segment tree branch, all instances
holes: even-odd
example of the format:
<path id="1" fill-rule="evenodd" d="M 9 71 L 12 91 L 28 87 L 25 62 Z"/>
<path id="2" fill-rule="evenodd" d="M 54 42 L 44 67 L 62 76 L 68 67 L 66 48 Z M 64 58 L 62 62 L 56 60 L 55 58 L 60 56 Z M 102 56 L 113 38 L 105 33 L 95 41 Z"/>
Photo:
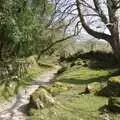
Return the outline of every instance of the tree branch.
<path id="1" fill-rule="evenodd" d="M 46 48 L 41 51 L 37 59 L 38 61 L 40 58 L 41 54 L 43 54 L 50 49 L 55 45 L 59 43 L 69 39 L 73 37 L 75 37 L 74 33 L 73 35 L 71 35 L 56 41 L 52 43 Z"/>
<path id="2" fill-rule="evenodd" d="M 95 38 L 102 39 L 106 40 L 106 41 L 110 42 L 111 36 L 107 34 L 95 31 L 89 27 L 86 23 L 84 19 L 84 17 L 81 12 L 81 9 L 79 5 L 80 5 L 79 0 L 76 0 L 78 13 L 81 23 L 83 27 L 88 33 L 89 34 L 95 37 Z"/>
<path id="3" fill-rule="evenodd" d="M 102 21 L 102 23 L 103 21 L 106 25 L 108 22 L 107 18 L 100 6 L 99 0 L 93 0 L 94 4 L 95 7 L 98 14 Z"/>
<path id="4" fill-rule="evenodd" d="M 116 10 L 113 9 L 113 4 L 112 0 L 107 0 L 107 6 L 108 10 L 109 20 L 110 23 L 114 23 L 114 15 L 116 14 L 114 14 Z"/>

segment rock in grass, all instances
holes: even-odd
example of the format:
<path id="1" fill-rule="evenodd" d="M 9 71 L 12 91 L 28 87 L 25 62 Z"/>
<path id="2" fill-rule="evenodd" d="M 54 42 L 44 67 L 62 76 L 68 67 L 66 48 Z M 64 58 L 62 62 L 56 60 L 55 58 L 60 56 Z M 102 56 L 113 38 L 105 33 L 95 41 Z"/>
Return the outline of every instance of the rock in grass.
<path id="1" fill-rule="evenodd" d="M 41 109 L 39 108 L 44 108 L 44 106 L 46 106 L 53 105 L 55 102 L 54 98 L 43 88 L 41 88 L 39 89 L 33 93 L 30 97 L 30 101 L 29 104 L 30 108 Z"/>
<path id="2" fill-rule="evenodd" d="M 57 74 L 62 74 L 60 73 L 66 72 L 64 71 L 68 68 L 65 66 L 63 67 L 59 70 L 58 70 Z"/>
<path id="3" fill-rule="evenodd" d="M 108 82 L 108 86 L 112 88 L 119 88 L 120 91 L 120 76 L 113 76 L 115 77 L 111 77 Z"/>
<path id="4" fill-rule="evenodd" d="M 51 96 L 55 96 L 61 93 L 62 92 L 64 92 L 70 89 L 69 88 L 67 85 L 60 82 L 56 82 L 47 90 L 53 95 Z"/>
<path id="5" fill-rule="evenodd" d="M 97 82 L 93 82 L 93 83 L 88 84 L 85 89 L 85 93 L 87 94 L 91 93 L 89 94 L 97 94 L 102 88 L 101 84 Z"/>
<path id="6" fill-rule="evenodd" d="M 120 113 L 120 97 L 110 97 L 108 101 L 108 109 L 113 112 L 117 112 Z"/>
<path id="7" fill-rule="evenodd" d="M 56 82 L 51 86 L 54 87 L 58 87 L 56 88 L 61 87 L 64 85 L 64 84 L 60 82 Z"/>
<path id="8" fill-rule="evenodd" d="M 107 85 L 111 92 L 111 96 L 120 96 L 120 76 L 114 76 L 116 77 L 111 77 L 108 82 L 108 85 Z"/>
<path id="9" fill-rule="evenodd" d="M 107 85 L 104 89 L 100 91 L 100 95 L 108 97 L 114 96 L 112 97 L 120 97 L 120 76 L 115 76 L 113 77 L 112 77 L 108 80 Z"/>

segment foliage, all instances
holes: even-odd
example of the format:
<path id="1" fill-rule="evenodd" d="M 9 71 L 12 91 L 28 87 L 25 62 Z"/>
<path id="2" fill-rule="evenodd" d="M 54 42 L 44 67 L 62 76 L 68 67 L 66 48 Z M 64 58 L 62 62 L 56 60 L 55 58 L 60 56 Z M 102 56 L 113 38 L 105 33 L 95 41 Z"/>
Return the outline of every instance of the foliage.
<path id="1" fill-rule="evenodd" d="M 0 3 L 0 85 L 4 85 L 5 91 L 9 91 L 11 84 L 15 83 L 15 91 L 19 91 L 17 90 L 21 85 L 25 78 L 27 83 L 27 78 L 25 77 L 32 77 L 32 75 L 36 75 L 33 73 L 39 73 L 39 68 L 36 62 L 33 67 L 32 65 L 32 70 L 30 70 L 30 74 L 29 75 L 29 70 L 27 70 L 28 66 L 28 62 L 25 57 L 31 56 L 35 54 L 38 55 L 42 49 L 48 45 L 51 42 L 52 38 L 50 39 L 52 32 L 46 28 L 46 26 L 49 20 L 50 14 L 51 14 L 53 10 L 53 5 L 52 7 L 51 3 L 46 0 L 6 0 L 8 1 L 1 0 Z"/>
<path id="2" fill-rule="evenodd" d="M 52 11 L 52 6 L 47 0 L 43 1 L 41 0 L 37 1 L 29 0 L 31 1 L 25 0 L 9 0 L 7 1 L 1 1 L 0 6 L 0 36 L 1 54 L 4 58 L 7 53 L 7 56 L 13 55 L 20 56 L 29 56 L 34 53 L 36 53 L 38 52 L 38 48 L 41 49 L 44 47 L 44 44 L 50 43 L 49 38 L 51 35 L 51 34 L 45 27 L 47 23 L 49 18 L 46 16 L 49 15 Z"/>

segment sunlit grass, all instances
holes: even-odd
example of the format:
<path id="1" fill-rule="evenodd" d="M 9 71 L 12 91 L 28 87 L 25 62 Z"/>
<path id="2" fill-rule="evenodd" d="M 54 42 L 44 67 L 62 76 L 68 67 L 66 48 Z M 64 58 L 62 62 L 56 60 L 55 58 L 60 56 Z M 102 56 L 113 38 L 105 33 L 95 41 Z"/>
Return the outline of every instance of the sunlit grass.
<path id="1" fill-rule="evenodd" d="M 85 67 L 81 67 L 83 68 L 75 68 L 69 69 L 56 79 L 59 80 L 59 81 L 71 84 L 75 84 L 79 85 L 84 84 L 88 84 L 92 82 L 100 82 L 108 80 L 108 79 L 112 74 L 113 73 L 117 70 L 116 69 L 112 70 L 101 70 L 103 69 L 99 70 L 95 70 Z"/>
<path id="2" fill-rule="evenodd" d="M 55 97 L 56 101 L 56 105 L 46 108 L 38 110 L 34 110 L 33 108 L 32 115 L 28 117 L 28 120 L 102 120 L 103 115 L 100 114 L 100 108 L 107 104 L 107 102 L 108 98 L 104 97 L 96 96 L 88 94 L 82 94 L 80 93 L 84 92 L 86 84 L 88 84 L 94 82 L 106 82 L 110 76 L 114 75 L 116 71 L 116 69 L 104 70 L 95 70 L 85 67 L 79 68 L 74 67 L 68 69 L 61 75 L 57 78 L 58 81 L 68 85 L 72 87 L 71 88 L 69 91 L 63 92 L 58 95 Z M 119 116 L 119 115 L 115 117 L 114 115 L 111 115 L 113 119 L 114 120 L 118 120 Z"/>

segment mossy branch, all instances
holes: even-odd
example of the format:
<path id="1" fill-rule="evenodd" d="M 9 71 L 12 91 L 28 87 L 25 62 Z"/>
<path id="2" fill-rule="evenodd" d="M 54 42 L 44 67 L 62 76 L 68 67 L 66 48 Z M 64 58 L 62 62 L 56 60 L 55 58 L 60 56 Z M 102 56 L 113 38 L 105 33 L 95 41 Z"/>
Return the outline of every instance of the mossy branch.
<path id="1" fill-rule="evenodd" d="M 56 41 L 52 43 L 47 47 L 41 51 L 37 59 L 37 62 L 40 58 L 40 56 L 50 49 L 57 44 L 64 41 L 69 39 L 75 36 L 76 35 L 71 35 L 69 36 L 68 36 L 59 40 Z"/>

